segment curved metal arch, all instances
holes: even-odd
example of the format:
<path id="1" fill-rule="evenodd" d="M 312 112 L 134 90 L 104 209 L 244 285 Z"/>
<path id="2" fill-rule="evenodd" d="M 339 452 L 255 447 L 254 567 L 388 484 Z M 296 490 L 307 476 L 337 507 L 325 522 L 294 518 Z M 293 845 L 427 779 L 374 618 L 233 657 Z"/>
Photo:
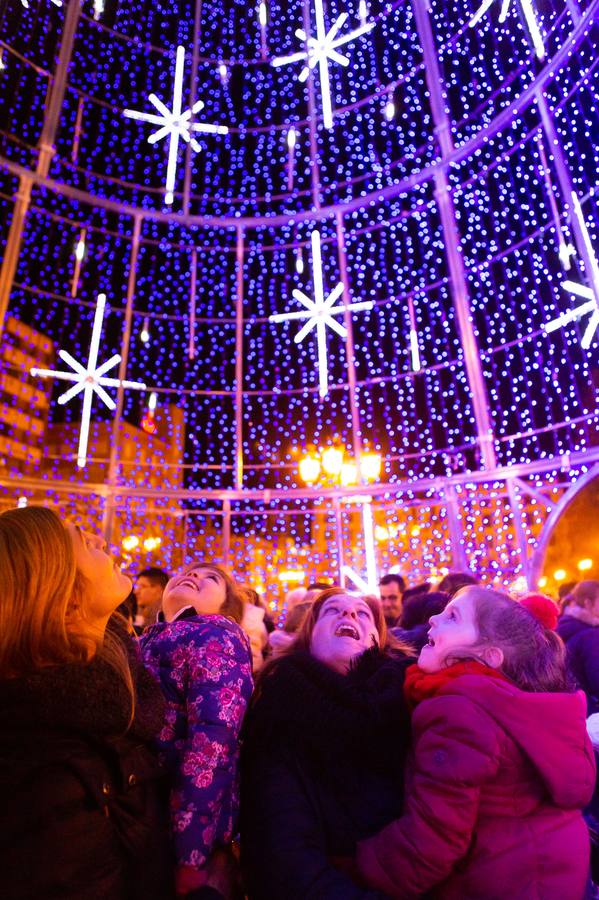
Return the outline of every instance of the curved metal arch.
<path id="1" fill-rule="evenodd" d="M 542 529 L 530 560 L 529 575 L 531 584 L 536 586 L 541 573 L 547 549 L 554 531 L 564 512 L 579 493 L 583 490 L 593 481 L 599 478 L 599 463 L 597 463 L 584 475 L 577 480 L 562 496 L 550 513 Z"/>
<path id="2" fill-rule="evenodd" d="M 0 155 L 0 168 L 33 184 L 37 184 L 55 193 L 88 205 L 105 208 L 122 215 L 157 221 L 163 221 L 188 227 L 205 227 L 227 229 L 242 227 L 248 229 L 271 228 L 297 224 L 301 222 L 316 222 L 367 208 L 409 192 L 419 185 L 432 180 L 437 172 L 463 160 L 505 128 L 535 100 L 537 92 L 543 88 L 565 64 L 588 34 L 591 27 L 599 18 L 599 0 L 593 0 L 565 42 L 532 82 L 487 125 L 474 136 L 441 159 L 398 182 L 351 200 L 316 209 L 298 211 L 294 213 L 271 216 L 212 216 L 171 213 L 137 207 L 128 203 L 94 195 L 88 192 L 43 176 Z"/>

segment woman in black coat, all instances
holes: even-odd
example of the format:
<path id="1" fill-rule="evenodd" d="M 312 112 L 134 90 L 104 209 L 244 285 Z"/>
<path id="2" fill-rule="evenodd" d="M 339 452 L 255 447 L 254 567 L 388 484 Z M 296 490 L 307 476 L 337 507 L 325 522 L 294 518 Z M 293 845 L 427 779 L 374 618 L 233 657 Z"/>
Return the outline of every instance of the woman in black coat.
<path id="1" fill-rule="evenodd" d="M 401 812 L 404 759 L 408 743 L 408 718 L 402 692 L 405 667 L 411 660 L 404 645 L 389 646 L 381 606 L 375 598 L 351 596 L 341 589 L 328 589 L 318 596 L 289 652 L 265 667 L 259 679 L 254 699 L 246 717 L 241 780 L 241 850 L 248 900 L 304 900 L 365 900 L 382 896 L 359 885 L 352 877 L 355 842 L 374 832 Z"/>
<path id="2" fill-rule="evenodd" d="M 130 582 L 105 551 L 103 539 L 61 522 L 53 512 L 38 506 L 2 513 L 0 523 L 0 896 L 15 900 L 168 900 L 172 895 L 172 868 L 168 841 L 167 798 L 161 770 L 147 744 L 162 726 L 163 702 L 160 689 L 140 663 L 136 643 L 112 614 L 130 591 Z"/>

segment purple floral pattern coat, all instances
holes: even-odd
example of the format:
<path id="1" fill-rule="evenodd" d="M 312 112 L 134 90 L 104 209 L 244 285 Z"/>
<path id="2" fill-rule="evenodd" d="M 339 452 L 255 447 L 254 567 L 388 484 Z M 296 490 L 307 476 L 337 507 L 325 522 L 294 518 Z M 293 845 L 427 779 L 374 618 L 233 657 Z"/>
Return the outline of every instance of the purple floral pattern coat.
<path id="1" fill-rule="evenodd" d="M 193 616 L 169 622 L 160 622 L 147 629 L 140 642 L 146 665 L 160 682 L 167 701 L 165 724 L 157 739 L 158 755 L 171 776 L 171 823 L 177 864 L 200 868 L 206 861 L 213 847 L 230 841 L 237 825 L 238 789 L 239 733 L 253 686 L 251 655 L 247 638 L 237 624 L 219 615 Z"/>

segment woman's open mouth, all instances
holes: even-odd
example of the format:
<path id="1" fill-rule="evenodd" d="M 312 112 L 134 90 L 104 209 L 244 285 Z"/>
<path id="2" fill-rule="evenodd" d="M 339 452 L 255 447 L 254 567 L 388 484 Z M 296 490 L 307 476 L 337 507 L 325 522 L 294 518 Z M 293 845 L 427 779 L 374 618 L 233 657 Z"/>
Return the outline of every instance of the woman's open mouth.
<path id="1" fill-rule="evenodd" d="M 341 623 L 337 628 L 334 633 L 335 636 L 345 636 L 350 637 L 356 640 L 360 639 L 359 633 L 356 627 L 349 623 Z"/>
<path id="2" fill-rule="evenodd" d="M 198 590 L 198 585 L 196 581 L 192 579 L 182 579 L 176 583 L 175 587 L 184 587 L 189 588 L 193 590 Z"/>

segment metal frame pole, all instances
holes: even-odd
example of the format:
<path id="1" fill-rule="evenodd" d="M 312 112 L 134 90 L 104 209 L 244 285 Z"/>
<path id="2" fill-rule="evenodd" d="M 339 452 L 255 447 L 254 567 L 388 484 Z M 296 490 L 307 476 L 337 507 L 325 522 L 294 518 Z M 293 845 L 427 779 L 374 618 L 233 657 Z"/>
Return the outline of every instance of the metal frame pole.
<path id="1" fill-rule="evenodd" d="M 486 469 L 496 469 L 497 463 L 487 389 L 485 384 L 477 341 L 472 321 L 468 286 L 461 252 L 460 237 L 454 205 L 447 176 L 447 167 L 443 166 L 435 175 L 435 193 L 444 235 L 444 243 L 450 277 L 451 288 L 465 364 L 472 400 L 482 465 Z M 444 102 L 443 83 L 430 20 L 430 6 L 428 0 L 411 0 L 424 60 L 426 81 L 429 92 L 432 116 L 442 161 L 454 150 L 451 132 L 451 122 Z"/>
<path id="2" fill-rule="evenodd" d="M 116 408 L 112 428 L 112 435 L 107 479 L 108 495 L 106 499 L 103 526 L 103 533 L 107 544 L 111 544 L 114 522 L 114 490 L 117 484 L 119 467 L 120 445 L 120 431 L 124 401 L 124 388 L 122 383 L 126 377 L 133 316 L 133 305 L 136 282 L 136 273 L 142 220 L 141 216 L 135 215 L 130 258 L 123 337 L 121 344 L 121 358 L 119 366 Z"/>
<path id="3" fill-rule="evenodd" d="M 231 524 L 231 504 L 230 500 L 225 498 L 223 501 L 223 515 L 222 538 L 222 548 L 223 566 L 228 568 L 229 564 L 230 550 Z"/>
<path id="4" fill-rule="evenodd" d="M 509 503 L 512 513 L 516 538 L 521 560 L 522 571 L 526 579 L 527 585 L 529 589 L 535 588 L 531 581 L 531 573 L 529 563 L 529 546 L 524 527 L 523 513 L 518 489 L 513 478 L 508 477 L 506 480 L 506 485 Z"/>
<path id="5" fill-rule="evenodd" d="M 310 147 L 310 160 L 309 165 L 310 169 L 313 205 L 316 210 L 320 210 L 320 179 L 317 155 L 316 114 L 314 83 L 314 69 L 310 67 L 307 80 L 308 104 L 309 139 Z M 307 41 L 311 35 L 310 4 L 310 0 L 303 0 L 303 26 Z"/>
<path id="6" fill-rule="evenodd" d="M 357 387 L 355 369 L 355 348 L 351 313 L 348 307 L 351 302 L 343 217 L 341 213 L 336 212 L 336 231 L 340 277 L 343 287 L 344 323 L 346 330 L 346 349 L 349 395 L 352 424 L 352 436 L 353 450 L 360 476 L 360 482 L 364 484 L 361 472 L 362 442 L 361 427 L 357 396 Z M 371 499 L 363 498 L 361 515 L 367 578 L 369 585 L 374 586 L 378 581 L 378 573 L 372 504 Z"/>
<path id="7" fill-rule="evenodd" d="M 589 254 L 586 240 L 573 204 L 572 197 L 575 192 L 566 157 L 560 142 L 551 111 L 542 90 L 536 90 L 535 97 L 540 115 L 542 126 L 549 145 L 549 151 L 553 159 L 557 176 L 563 196 L 567 215 L 571 231 L 575 241 L 578 253 L 584 264 L 586 277 L 594 288 L 596 295 L 599 290 L 599 286 L 596 282 L 596 267 Z"/>
<path id="8" fill-rule="evenodd" d="M 336 497 L 334 500 L 335 526 L 336 532 L 337 568 L 339 584 L 341 587 L 345 587 L 344 564 L 343 535 L 342 534 L 342 517 L 340 500 Z"/>
<path id="9" fill-rule="evenodd" d="M 67 83 L 68 66 L 71 60 L 75 36 L 81 12 L 80 0 L 70 0 L 66 13 L 57 64 L 45 110 L 44 120 L 38 144 L 38 157 L 35 174 L 45 178 L 48 173 L 50 163 L 55 151 L 54 144 Z M 0 274 L 0 339 L 3 332 L 10 296 L 21 248 L 26 218 L 29 207 L 32 185 L 32 179 L 23 175 L 20 180 Z"/>
<path id="10" fill-rule="evenodd" d="M 451 548 L 452 550 L 452 564 L 460 571 L 467 571 L 470 567 L 464 550 L 463 535 L 463 531 L 459 500 L 454 484 L 447 484 L 444 489 L 443 494 L 447 516 Z"/>
<path id="11" fill-rule="evenodd" d="M 235 386 L 235 488 L 240 491 L 243 486 L 243 472 L 244 468 L 243 447 L 243 301 L 244 297 L 243 286 L 244 240 L 244 232 L 240 226 L 237 230 L 236 259 L 237 270 L 236 277 L 236 329 Z"/>
<path id="12" fill-rule="evenodd" d="M 199 64 L 199 45 L 201 29 L 202 0 L 196 0 L 194 18 L 192 53 L 192 60 L 190 98 L 189 106 L 192 110 L 197 98 L 196 91 L 197 75 Z M 191 142 L 187 142 L 185 153 L 184 181 L 183 196 L 183 211 L 185 215 L 189 214 L 191 187 L 191 170 L 192 152 Z M 193 125 L 194 117 L 192 112 L 189 124 Z"/>

